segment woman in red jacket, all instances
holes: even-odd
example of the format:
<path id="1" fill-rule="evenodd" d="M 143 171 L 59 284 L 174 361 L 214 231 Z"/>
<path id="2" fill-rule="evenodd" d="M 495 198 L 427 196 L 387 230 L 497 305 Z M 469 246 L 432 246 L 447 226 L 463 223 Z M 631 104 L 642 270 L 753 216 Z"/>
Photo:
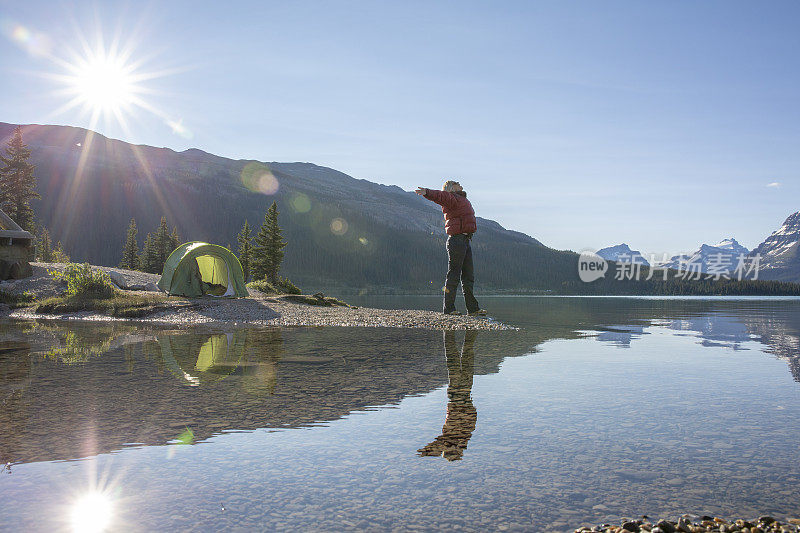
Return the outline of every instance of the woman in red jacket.
<path id="1" fill-rule="evenodd" d="M 477 228 L 475 213 L 461 185 L 454 181 L 447 181 L 440 191 L 420 187 L 414 192 L 442 206 L 447 234 L 448 270 L 445 282 L 443 312 L 447 314 L 460 314 L 455 307 L 455 300 L 457 288 L 460 280 L 468 314 L 473 315 L 486 315 L 486 311 L 481 309 L 473 293 L 474 279 L 474 271 L 470 241 Z"/>

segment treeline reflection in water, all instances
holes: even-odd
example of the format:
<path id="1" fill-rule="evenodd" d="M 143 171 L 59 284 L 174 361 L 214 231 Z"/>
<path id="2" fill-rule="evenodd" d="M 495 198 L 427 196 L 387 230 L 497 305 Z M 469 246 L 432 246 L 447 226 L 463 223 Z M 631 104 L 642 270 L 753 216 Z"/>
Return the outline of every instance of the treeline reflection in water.
<path id="1" fill-rule="evenodd" d="M 463 457 L 479 417 L 472 396 L 473 375 L 496 373 L 504 358 L 536 353 L 538 345 L 550 339 L 594 336 L 600 341 L 627 348 L 653 325 L 691 333 L 704 345 L 746 349 L 750 341 L 764 344 L 764 350 L 786 361 L 795 380 L 800 382 L 800 325 L 797 302 L 762 304 L 757 303 L 633 301 L 608 304 L 596 299 L 516 302 L 505 312 L 523 317 L 520 332 L 449 332 L 389 329 L 319 328 L 200 330 L 170 330 L 119 324 L 36 322 L 0 322 L 0 433 L 0 460 L 2 464 L 75 459 L 135 446 L 201 442 L 223 432 L 275 428 L 313 427 L 346 416 L 351 412 L 398 404 L 402 399 L 447 386 L 447 404 L 442 432 L 418 450 L 419 456 L 440 456 L 452 461 Z M 527 305 L 522 315 L 512 306 Z"/>

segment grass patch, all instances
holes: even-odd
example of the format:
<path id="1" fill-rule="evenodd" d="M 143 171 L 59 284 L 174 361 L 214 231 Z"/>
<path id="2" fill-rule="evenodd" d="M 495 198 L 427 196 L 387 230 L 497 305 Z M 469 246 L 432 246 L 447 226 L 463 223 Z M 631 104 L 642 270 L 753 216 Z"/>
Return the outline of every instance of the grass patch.
<path id="1" fill-rule="evenodd" d="M 281 296 L 281 299 L 297 303 L 317 306 L 336 307 L 344 307 L 355 308 L 345 302 L 333 297 L 327 297 L 321 293 L 317 293 L 313 295 L 302 295 L 294 294 Z"/>
<path id="2" fill-rule="evenodd" d="M 41 302 L 35 308 L 35 312 L 43 314 L 61 314 L 85 311 L 97 312 L 108 316 L 122 318 L 141 318 L 162 310 L 194 306 L 183 299 L 175 298 L 168 298 L 164 295 L 152 294 L 148 295 L 125 293 L 116 290 L 111 297 L 98 297 L 90 295 L 68 295 L 50 298 Z"/>
<path id="3" fill-rule="evenodd" d="M 12 308 L 25 307 L 35 302 L 35 296 L 29 292 L 25 292 L 21 294 L 14 294 L 0 289 L 0 304 L 5 304 Z"/>
<path id="4" fill-rule="evenodd" d="M 272 283 L 266 279 L 253 281 L 247 284 L 247 287 L 268 295 L 300 295 L 302 291 L 287 278 L 279 277 L 275 283 Z"/>

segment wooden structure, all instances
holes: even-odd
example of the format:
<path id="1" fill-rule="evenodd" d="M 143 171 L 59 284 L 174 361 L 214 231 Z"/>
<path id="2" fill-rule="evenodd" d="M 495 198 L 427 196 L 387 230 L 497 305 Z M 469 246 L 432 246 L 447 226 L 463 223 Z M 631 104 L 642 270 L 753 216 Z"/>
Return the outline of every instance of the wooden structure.
<path id="1" fill-rule="evenodd" d="M 35 238 L 30 232 L 25 231 L 0 209 L 0 280 L 25 278 L 32 274 L 30 263 L 35 257 Z"/>

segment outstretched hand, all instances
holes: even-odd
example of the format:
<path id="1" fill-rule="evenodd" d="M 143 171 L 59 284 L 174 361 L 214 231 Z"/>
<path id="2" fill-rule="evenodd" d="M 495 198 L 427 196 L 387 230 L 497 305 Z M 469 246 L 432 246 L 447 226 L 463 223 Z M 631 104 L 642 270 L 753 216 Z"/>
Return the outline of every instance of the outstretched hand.
<path id="1" fill-rule="evenodd" d="M 422 187 L 418 187 L 415 191 L 416 194 L 421 195 L 421 196 L 425 194 L 427 189 Z"/>

